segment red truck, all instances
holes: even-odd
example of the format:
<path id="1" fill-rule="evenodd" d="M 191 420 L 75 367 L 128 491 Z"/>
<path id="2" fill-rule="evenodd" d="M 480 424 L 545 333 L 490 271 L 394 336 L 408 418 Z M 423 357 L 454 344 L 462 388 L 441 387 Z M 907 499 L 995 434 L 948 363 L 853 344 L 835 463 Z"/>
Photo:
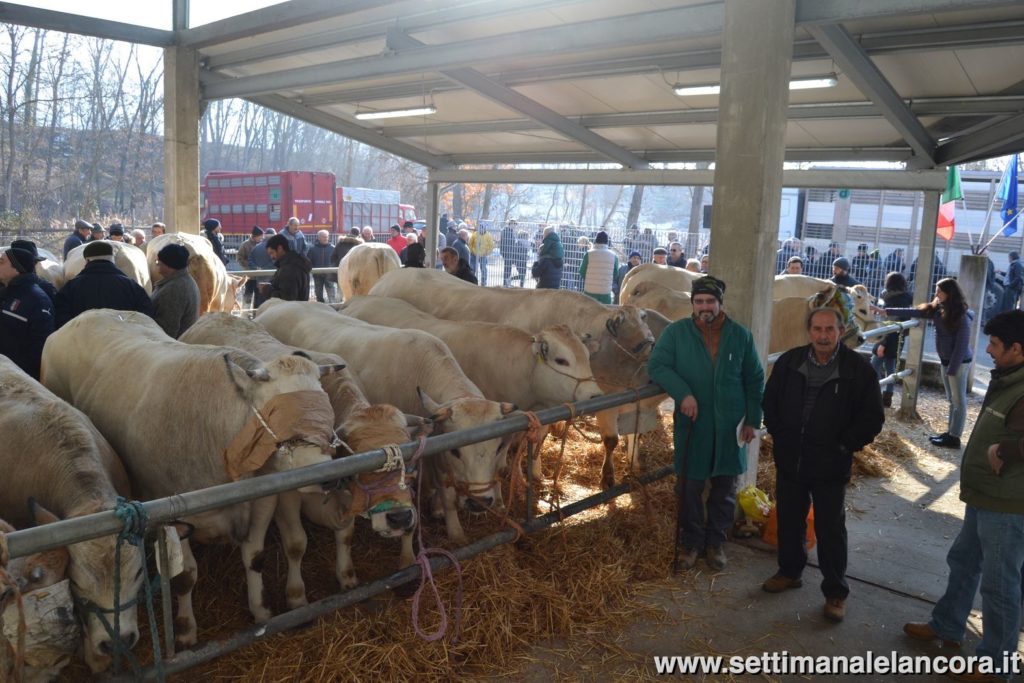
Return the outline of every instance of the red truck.
<path id="1" fill-rule="evenodd" d="M 389 226 L 416 219 L 413 206 L 400 203 L 400 193 L 394 191 L 338 187 L 334 173 L 304 171 L 240 172 L 214 171 L 207 174 L 201 187 L 202 221 L 212 217 L 220 220 L 224 234 L 248 235 L 253 226 L 281 228 L 290 217 L 295 216 L 307 232 L 326 229 L 335 234 L 347 232 L 348 228 L 369 225 L 378 233 L 386 233 Z"/>

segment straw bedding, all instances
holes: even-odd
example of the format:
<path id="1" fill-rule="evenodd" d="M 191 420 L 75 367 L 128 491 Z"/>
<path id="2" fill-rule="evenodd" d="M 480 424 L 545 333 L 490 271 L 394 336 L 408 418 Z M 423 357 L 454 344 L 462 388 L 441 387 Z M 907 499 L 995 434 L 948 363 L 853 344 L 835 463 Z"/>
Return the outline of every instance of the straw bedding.
<path id="1" fill-rule="evenodd" d="M 671 477 L 569 519 L 562 526 L 538 532 L 511 546 L 505 545 L 463 563 L 463 627 L 458 643 L 450 640 L 457 581 L 451 569 L 436 576 L 449 617 L 449 637 L 434 643 L 423 642 L 413 631 L 410 599 L 386 593 L 368 602 L 318 620 L 311 626 L 257 643 L 169 680 L 240 681 L 263 683 L 290 681 L 406 680 L 429 681 L 516 675 L 534 662 L 535 643 L 575 643 L 572 637 L 621 626 L 643 616 L 658 617 L 638 599 L 642 582 L 665 577 L 671 564 L 674 502 Z M 200 579 L 193 597 L 201 642 L 223 638 L 252 624 L 246 605 L 244 573 L 237 548 L 196 547 Z M 598 491 L 603 451 L 592 417 L 568 430 L 557 492 L 547 479 L 538 490 L 537 514 L 548 512 L 552 495 L 566 503 Z M 333 535 L 322 529 L 307 527 L 311 537 L 303 568 L 308 598 L 313 602 L 335 592 Z M 362 583 L 387 575 L 398 568 L 399 542 L 375 537 L 360 521 L 352 549 Z M 285 561 L 272 531 L 264 573 L 269 604 L 276 613 L 284 610 Z M 649 469 L 672 462 L 671 416 L 663 414 L 661 428 L 641 438 Z M 886 432 L 865 454 L 866 473 L 887 471 L 889 458 L 904 457 L 899 438 Z M 473 517 L 461 515 L 470 540 L 507 528 L 493 516 Z M 441 521 L 427 520 L 423 539 L 428 546 L 449 547 Z M 545 476 L 554 474 L 561 439 L 549 438 L 543 450 Z M 775 487 L 764 479 L 771 470 L 770 438 L 763 442 L 758 482 L 768 492 Z M 422 629 L 435 630 L 440 615 L 426 594 L 420 611 Z M 65 671 L 62 681 L 77 681 L 88 677 L 83 665 L 77 663 Z M 144 613 L 139 613 L 144 637 L 136 651 L 145 659 L 151 658 Z M 570 647 L 564 652 L 593 664 L 594 651 Z M 620 447 L 616 463 L 617 481 L 629 470 Z M 522 518 L 523 502 L 518 500 L 512 516 Z"/>

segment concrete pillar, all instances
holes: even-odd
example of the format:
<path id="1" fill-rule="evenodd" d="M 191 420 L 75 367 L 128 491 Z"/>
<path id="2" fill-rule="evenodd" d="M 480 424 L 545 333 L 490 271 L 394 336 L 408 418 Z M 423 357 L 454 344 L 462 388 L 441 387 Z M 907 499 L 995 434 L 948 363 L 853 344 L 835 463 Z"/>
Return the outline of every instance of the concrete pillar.
<path id="1" fill-rule="evenodd" d="M 940 192 L 927 192 L 925 195 L 923 217 L 920 227 L 919 253 L 914 286 L 914 305 L 932 300 L 931 276 L 934 264 L 936 232 L 940 196 Z M 924 325 L 911 329 L 908 335 L 906 368 L 913 370 L 913 375 L 904 379 L 904 387 L 899 413 L 901 419 L 919 419 L 916 409 L 917 396 L 921 381 L 921 368 L 924 346 Z"/>
<path id="2" fill-rule="evenodd" d="M 841 253 L 849 258 L 852 250 L 848 249 L 847 239 L 850 217 L 852 193 L 848 194 L 846 198 L 840 198 L 837 191 L 834 207 L 834 213 L 832 237 L 832 241 L 838 242 L 841 246 Z"/>
<path id="3" fill-rule="evenodd" d="M 962 255 L 958 275 L 958 283 L 964 292 L 968 306 L 975 314 L 971 329 L 971 345 L 974 352 L 974 357 L 969 372 L 967 384 L 968 392 L 972 391 L 974 374 L 978 357 L 981 352 L 978 348 L 978 344 L 985 293 L 988 257 L 983 255 Z"/>
<path id="4" fill-rule="evenodd" d="M 733 319 L 750 329 L 763 363 L 768 349 L 776 245 L 780 213 L 786 125 L 796 0 L 726 0 L 722 48 L 721 90 L 717 136 L 710 253 L 711 273 L 726 282 L 725 307 Z M 757 453 L 748 453 L 748 471 L 742 485 L 756 477 Z"/>
<path id="5" fill-rule="evenodd" d="M 169 231 L 199 234 L 199 123 L 201 118 L 198 54 L 195 50 L 177 47 L 164 49 L 164 152 L 165 178 L 164 221 Z"/>
<path id="6" fill-rule="evenodd" d="M 439 229 L 439 183 L 433 182 L 428 182 L 426 214 L 423 218 L 426 222 L 427 239 L 426 244 L 426 266 L 433 269 L 437 262 L 437 250 Z"/>

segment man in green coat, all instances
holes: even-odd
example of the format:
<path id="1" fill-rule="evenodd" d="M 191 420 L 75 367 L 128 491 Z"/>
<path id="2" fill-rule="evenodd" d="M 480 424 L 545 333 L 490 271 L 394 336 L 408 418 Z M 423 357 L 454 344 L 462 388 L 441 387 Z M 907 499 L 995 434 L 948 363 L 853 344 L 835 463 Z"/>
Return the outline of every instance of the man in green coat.
<path id="1" fill-rule="evenodd" d="M 725 567 L 726 558 L 722 547 L 735 514 L 737 479 L 747 468 L 746 449 L 761 421 L 764 373 L 749 331 L 728 317 L 721 308 L 726 284 L 710 275 L 693 281 L 691 297 L 693 316 L 673 323 L 666 328 L 653 350 L 648 366 L 650 378 L 663 388 L 675 402 L 674 423 L 675 467 L 677 479 L 677 493 L 681 493 L 680 528 L 683 547 L 682 566 L 688 569 L 695 565 L 698 554 L 705 549 L 708 566 L 717 571 Z M 702 493 L 710 482 L 706 523 Z"/>

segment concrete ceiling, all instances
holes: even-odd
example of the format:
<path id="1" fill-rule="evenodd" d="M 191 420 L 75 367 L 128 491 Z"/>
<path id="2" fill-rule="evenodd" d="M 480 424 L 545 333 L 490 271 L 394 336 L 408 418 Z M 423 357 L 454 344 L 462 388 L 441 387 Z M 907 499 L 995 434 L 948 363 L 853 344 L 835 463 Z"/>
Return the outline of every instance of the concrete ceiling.
<path id="1" fill-rule="evenodd" d="M 1 3 L 0 20 L 156 45 L 184 45 L 199 51 L 204 98 L 242 97 L 438 169 L 467 164 L 606 163 L 641 169 L 652 163 L 713 160 L 719 96 L 677 97 L 671 86 L 719 82 L 723 3 L 683 0 L 435 0 L 294 0 L 210 24 L 173 33 Z M 902 160 L 914 168 L 929 168 L 1024 150 L 1024 3 L 1013 0 L 797 0 L 797 24 L 792 75 L 838 74 L 838 87 L 792 92 L 786 139 L 788 160 Z M 372 121 L 356 121 L 356 112 L 417 107 L 428 102 L 437 107 L 436 115 Z"/>

